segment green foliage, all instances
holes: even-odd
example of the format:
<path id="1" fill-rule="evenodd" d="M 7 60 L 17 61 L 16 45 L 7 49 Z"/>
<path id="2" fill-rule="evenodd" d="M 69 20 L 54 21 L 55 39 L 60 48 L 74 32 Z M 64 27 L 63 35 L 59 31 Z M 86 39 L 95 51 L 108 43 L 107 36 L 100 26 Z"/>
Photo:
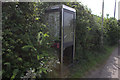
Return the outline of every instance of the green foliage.
<path id="1" fill-rule="evenodd" d="M 84 78 L 85 75 L 86 77 L 86 73 L 88 73 L 90 71 L 94 71 L 95 68 L 97 68 L 101 67 L 102 64 L 104 64 L 104 62 L 108 59 L 112 52 L 116 47 L 117 46 L 111 46 L 113 47 L 107 46 L 104 47 L 105 49 L 104 55 L 102 51 L 102 53 L 100 52 L 95 53 L 97 54 L 96 56 L 94 51 L 94 53 L 90 52 L 87 53 L 87 57 L 88 59 L 87 60 L 83 59 L 80 59 L 80 62 L 74 66 L 72 68 L 69 75 L 69 78 Z"/>
<path id="2" fill-rule="evenodd" d="M 118 43 L 120 32 L 120 27 L 119 27 L 116 19 L 112 18 L 109 18 L 105 20 L 104 24 L 105 26 L 104 27 L 105 31 L 106 43 L 110 45 L 114 45 L 114 44 Z M 109 42 L 108 43 L 108 41 L 109 41 Z"/>
<path id="3" fill-rule="evenodd" d="M 100 50 L 101 46 L 100 41 L 101 43 L 101 31 L 100 26 L 101 28 L 100 24 L 101 26 L 101 22 L 100 20 L 101 18 L 92 14 L 91 13 L 90 9 L 89 9 L 81 4 L 77 3 L 70 3 L 68 4 L 67 2 L 67 5 L 76 9 L 77 10 L 76 15 L 76 19 L 77 17 L 76 22 L 76 57 L 77 59 L 85 57 L 83 58 L 87 58 L 86 52 L 89 51 L 96 51 Z"/>
<path id="4" fill-rule="evenodd" d="M 101 47 L 101 37 L 103 31 L 103 38 L 104 42 L 103 40 L 104 45 L 111 44 L 109 45 L 114 45 L 118 42 L 120 33 L 120 27 L 119 27 L 116 19 L 112 18 L 104 18 L 104 27 L 102 32 L 101 26 L 102 22 L 102 18 L 98 16 L 91 14 L 91 10 L 81 4 L 77 3 L 67 3 L 67 5 L 76 9 L 77 10 L 76 15 L 77 20 L 76 21 L 76 57 L 79 61 L 80 58 L 85 58 L 86 60 L 88 56 L 88 52 L 93 52 L 93 55 L 95 51 L 96 52 L 104 50 L 105 49 L 101 49 L 104 47 Z"/>
<path id="5" fill-rule="evenodd" d="M 55 54 L 55 50 L 49 47 L 51 46 L 53 37 L 49 36 L 49 31 L 46 25 L 45 20 L 45 9 L 51 6 L 59 4 L 64 4 L 68 6 L 76 9 L 76 53 L 76 59 L 79 60 L 83 60 L 83 62 L 89 60 L 91 61 L 94 60 L 94 56 L 92 57 L 93 59 L 89 58 L 92 54 L 89 54 L 88 52 L 97 52 L 101 50 L 101 36 L 102 32 L 101 30 L 101 26 L 102 20 L 101 22 L 101 17 L 91 14 L 91 10 L 84 6 L 80 3 L 76 2 L 71 3 L 67 2 L 60 3 L 54 2 L 56 3 L 22 3 L 17 2 L 13 3 L 3 3 L 2 6 L 2 26 L 3 31 L 2 33 L 3 37 L 2 42 L 3 42 L 2 46 L 3 64 L 2 62 L 3 68 L 3 77 L 14 79 L 15 78 L 21 78 L 19 77 L 26 78 L 30 77 L 28 78 L 47 77 L 44 75 L 51 71 L 54 65 L 58 62 L 58 58 Z M 117 20 L 112 18 L 104 18 L 104 30 L 103 28 L 104 36 L 104 44 L 108 44 L 113 45 L 119 40 L 120 31 L 120 27 L 118 26 L 119 22 L 117 24 Z M 95 56 L 97 54 L 93 53 Z M 95 63 L 94 61 L 93 64 Z"/>
<path id="6" fill-rule="evenodd" d="M 3 9 L 3 18 L 2 16 L 3 22 L 2 20 L 3 26 L 3 34 L 2 32 L 3 38 L 2 40 L 3 44 L 2 52 L 3 54 L 3 64 L 2 62 L 3 68 L 3 78 L 11 78 L 11 79 L 23 77 L 27 75 L 27 78 L 38 77 L 44 77 L 42 76 L 46 74 L 51 70 L 53 66 L 52 65 L 56 64 L 58 60 L 57 56 L 54 54 L 53 54 L 55 50 L 49 47 L 52 45 L 47 43 L 50 43 L 48 32 L 49 32 L 46 26 L 43 22 L 44 17 L 42 20 L 43 15 L 46 15 L 42 12 L 45 11 L 41 9 L 41 7 L 43 8 L 44 6 L 41 2 L 38 10 L 38 4 L 36 3 L 21 3 L 15 2 L 17 3 L 3 3 L 2 7 Z M 30 75 L 26 74 L 29 73 L 30 69 L 35 70 L 31 72 L 30 71 Z M 32 74 L 36 74 L 35 76 L 31 76 Z M 42 14 L 40 15 L 39 16 L 39 11 Z"/>

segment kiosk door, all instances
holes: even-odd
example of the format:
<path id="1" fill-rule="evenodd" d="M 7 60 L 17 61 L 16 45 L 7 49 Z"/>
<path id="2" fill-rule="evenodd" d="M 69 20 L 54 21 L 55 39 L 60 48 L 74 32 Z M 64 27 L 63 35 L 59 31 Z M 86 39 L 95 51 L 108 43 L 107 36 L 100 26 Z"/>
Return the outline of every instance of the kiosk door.
<path id="1" fill-rule="evenodd" d="M 68 11 L 65 11 L 64 9 L 64 48 L 68 47 L 72 45 L 73 45 L 74 36 L 74 32 L 73 25 L 74 14 Z"/>

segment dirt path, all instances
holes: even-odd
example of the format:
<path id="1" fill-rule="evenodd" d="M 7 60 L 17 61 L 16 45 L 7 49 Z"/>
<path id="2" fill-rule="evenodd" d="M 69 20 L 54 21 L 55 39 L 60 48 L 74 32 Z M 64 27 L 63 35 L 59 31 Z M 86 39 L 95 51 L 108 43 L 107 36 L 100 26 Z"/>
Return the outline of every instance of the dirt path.
<path id="1" fill-rule="evenodd" d="M 103 65 L 99 68 L 98 68 L 95 70 L 89 73 L 85 78 L 119 78 L 120 80 L 120 54 L 119 56 L 120 52 L 120 47 L 119 47 L 115 49 L 112 53 L 108 60 L 106 61 L 104 65 Z"/>

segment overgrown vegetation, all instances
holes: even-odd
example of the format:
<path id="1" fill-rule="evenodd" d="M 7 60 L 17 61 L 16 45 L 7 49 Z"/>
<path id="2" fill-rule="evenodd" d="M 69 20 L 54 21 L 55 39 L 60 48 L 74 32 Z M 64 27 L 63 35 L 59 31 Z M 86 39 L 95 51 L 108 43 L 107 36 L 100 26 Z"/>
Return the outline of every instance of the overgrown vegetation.
<path id="1" fill-rule="evenodd" d="M 3 36 L 2 43 L 3 46 L 2 51 L 3 63 L 2 61 L 3 69 L 3 77 L 14 79 L 14 78 L 27 77 L 36 78 L 47 77 L 47 75 L 46 74 L 50 72 L 54 66 L 54 64 L 55 64 L 59 63 L 58 58 L 55 53 L 57 53 L 55 49 L 50 47 L 52 43 L 52 39 L 49 35 L 49 29 L 48 31 L 45 21 L 44 23 L 45 9 L 50 6 L 58 4 L 64 4 L 70 7 L 75 8 L 77 12 L 76 17 L 77 17 L 76 22 L 76 49 L 75 60 L 84 63 L 87 61 L 91 61 L 95 60 L 99 61 L 100 56 L 105 55 L 100 53 L 97 51 L 107 50 L 102 48 L 101 47 L 101 32 L 102 34 L 101 25 L 101 17 L 91 14 L 91 11 L 80 3 L 29 3 L 22 3 L 17 2 L 15 3 L 3 3 L 2 6 L 2 32 L 3 30 L 2 35 Z M 120 26 L 118 26 L 118 23 L 116 19 L 112 18 L 104 18 L 104 31 L 103 29 L 104 37 L 104 41 L 103 41 L 105 45 L 115 45 L 119 39 Z M 89 65 L 86 66 L 92 66 L 92 64 L 96 64 L 96 62 L 94 62 Z M 85 64 L 81 64 L 79 65 L 83 65 Z"/>
<path id="2" fill-rule="evenodd" d="M 43 22 L 43 20 L 41 16 L 42 15 L 44 15 L 43 12 L 40 7 L 42 6 L 43 9 L 44 5 L 42 3 L 39 7 L 40 8 L 38 11 L 38 7 L 37 4 L 35 3 L 3 3 L 3 19 L 2 17 L 3 21 L 3 41 L 2 39 L 3 45 L 2 53 L 3 61 L 3 77 L 14 79 L 14 78 L 27 77 L 27 78 L 44 77 L 43 75 L 51 71 L 52 68 L 54 64 L 58 63 L 58 59 L 55 53 L 55 49 L 51 49 L 50 39 L 48 34 L 48 30 L 46 26 Z M 41 14 L 40 16 L 39 14 L 40 12 Z M 27 73 L 29 74 L 26 74 Z"/>
<path id="3" fill-rule="evenodd" d="M 100 52 L 95 53 L 94 51 L 94 53 L 90 52 L 87 53 L 87 57 L 88 59 L 87 60 L 83 59 L 80 59 L 78 64 L 77 64 L 70 69 L 71 70 L 68 77 L 71 78 L 85 78 L 86 76 L 87 74 L 88 76 L 89 71 L 95 71 L 95 69 L 101 67 L 101 65 L 105 64 L 106 60 L 108 59 L 112 52 L 116 47 L 117 46 L 111 46 L 113 47 L 109 46 L 105 46 L 104 48 L 105 50 L 104 54 Z"/>

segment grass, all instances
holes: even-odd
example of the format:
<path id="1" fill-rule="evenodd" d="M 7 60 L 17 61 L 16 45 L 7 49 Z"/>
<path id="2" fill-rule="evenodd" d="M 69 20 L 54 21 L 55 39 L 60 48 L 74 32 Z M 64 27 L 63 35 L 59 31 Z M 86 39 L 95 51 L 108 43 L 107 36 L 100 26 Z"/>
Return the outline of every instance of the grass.
<path id="1" fill-rule="evenodd" d="M 107 59 L 108 59 L 112 52 L 116 47 L 117 46 L 111 46 L 113 47 L 109 46 L 105 46 L 105 48 L 104 52 L 94 52 L 94 56 L 93 53 L 89 52 L 87 54 L 87 60 L 83 60 L 81 59 L 79 63 L 74 65 L 70 70 L 71 71 L 69 76 L 67 77 L 72 78 L 81 78 L 85 76 L 90 70 L 94 70 L 95 68 L 99 67 L 104 64 Z"/>

